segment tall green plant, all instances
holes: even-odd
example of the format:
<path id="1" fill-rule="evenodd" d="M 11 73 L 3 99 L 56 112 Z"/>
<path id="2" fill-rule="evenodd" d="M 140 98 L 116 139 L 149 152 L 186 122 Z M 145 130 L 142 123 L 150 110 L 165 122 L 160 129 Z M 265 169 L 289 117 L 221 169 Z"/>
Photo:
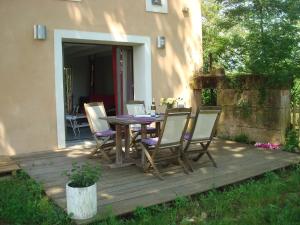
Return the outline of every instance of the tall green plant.
<path id="1" fill-rule="evenodd" d="M 293 106 L 300 106 L 300 79 L 295 79 L 293 83 L 293 85 L 291 91 L 291 102 Z"/>
<path id="2" fill-rule="evenodd" d="M 300 74 L 300 47 L 299 43 L 300 37 L 300 0 L 203 0 L 203 15 L 204 19 L 203 26 L 203 39 L 204 61 L 208 62 L 208 55 L 214 55 L 214 61 L 224 66 L 228 72 L 251 73 L 259 75 L 268 76 L 268 81 L 270 86 L 289 84 L 292 79 Z"/>
<path id="3" fill-rule="evenodd" d="M 293 130 L 288 130 L 287 133 L 286 137 L 285 144 L 283 147 L 283 150 L 290 152 L 294 152 L 299 149 L 299 140 L 298 136 L 297 131 L 292 129 Z"/>
<path id="4" fill-rule="evenodd" d="M 245 33 L 245 41 L 241 46 L 244 50 L 247 56 L 244 61 L 245 65 L 252 73 L 270 76 L 273 81 L 279 83 L 289 82 L 292 77 L 299 72 L 299 67 L 295 61 L 298 57 L 297 52 L 299 53 L 299 38 L 300 0 L 220 0 L 223 7 L 223 12 L 225 16 L 227 24 L 232 27 L 237 26 L 242 27 Z"/>

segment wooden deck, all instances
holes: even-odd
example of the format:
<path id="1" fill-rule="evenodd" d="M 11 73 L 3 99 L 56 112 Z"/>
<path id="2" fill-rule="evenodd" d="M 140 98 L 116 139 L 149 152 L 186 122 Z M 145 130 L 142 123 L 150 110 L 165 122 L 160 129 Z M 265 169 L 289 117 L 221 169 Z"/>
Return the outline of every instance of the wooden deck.
<path id="1" fill-rule="evenodd" d="M 102 180 L 98 183 L 98 210 L 101 214 L 110 211 L 116 215 L 119 215 L 131 212 L 138 206 L 149 206 L 169 201 L 174 199 L 178 196 L 182 196 L 191 195 L 240 181 L 270 171 L 300 162 L 300 155 L 279 151 L 281 150 L 264 150 L 256 149 L 250 146 L 228 141 L 216 140 L 211 145 L 211 152 L 218 164 L 218 168 L 214 168 L 206 156 L 194 165 L 197 169 L 188 175 L 182 172 L 181 168 L 177 166 L 168 167 L 164 169 L 163 177 L 166 179 L 162 181 L 151 174 L 143 174 L 137 167 L 133 166 L 116 169 L 103 168 Z M 21 168 L 25 170 L 28 174 L 43 185 L 47 195 L 56 203 L 64 209 L 66 208 L 65 185 L 67 180 L 62 174 L 62 172 L 70 169 L 72 162 L 76 161 L 80 162 L 87 161 L 91 163 L 100 163 L 100 159 L 88 159 L 87 156 L 90 150 L 82 149 L 81 150 L 59 151 L 49 153 L 40 153 L 16 158 L 20 164 Z"/>
<path id="2" fill-rule="evenodd" d="M 7 174 L 16 173 L 14 172 L 20 169 L 19 167 L 14 160 L 13 161 L 10 157 L 6 156 L 0 156 L 0 175 Z"/>

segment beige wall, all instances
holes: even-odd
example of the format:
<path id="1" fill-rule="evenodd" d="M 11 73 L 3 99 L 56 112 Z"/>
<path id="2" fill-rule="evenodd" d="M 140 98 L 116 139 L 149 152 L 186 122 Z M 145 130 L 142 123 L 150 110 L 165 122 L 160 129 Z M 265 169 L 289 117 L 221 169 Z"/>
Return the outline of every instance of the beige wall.
<path id="1" fill-rule="evenodd" d="M 1 27 L 0 46 L 1 51 L 0 70 L 0 155 L 10 155 L 54 149 L 57 145 L 55 95 L 54 68 L 54 29 L 67 29 L 85 31 L 113 33 L 121 33 L 131 35 L 151 36 L 153 93 L 158 102 L 159 97 L 177 97 L 182 96 L 188 99 L 190 94 L 188 82 L 193 70 L 202 65 L 200 0 L 169 0 L 169 14 L 150 13 L 145 11 L 145 0 L 83 0 L 79 3 L 59 0 L 0 0 Z M 33 39 L 33 24 L 43 24 L 47 26 L 48 36 L 46 41 L 38 41 Z M 156 38 L 159 34 L 166 37 L 166 48 L 162 50 L 155 48 Z M 185 18 L 181 10 L 185 6 L 189 7 L 191 13 Z"/>

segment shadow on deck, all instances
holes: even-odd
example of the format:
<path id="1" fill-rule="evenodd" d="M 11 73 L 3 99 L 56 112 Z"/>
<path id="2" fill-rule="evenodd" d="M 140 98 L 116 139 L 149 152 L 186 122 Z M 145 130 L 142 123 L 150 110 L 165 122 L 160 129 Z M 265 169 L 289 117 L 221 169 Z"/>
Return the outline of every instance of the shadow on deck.
<path id="1" fill-rule="evenodd" d="M 184 173 L 181 168 L 175 165 L 164 169 L 163 177 L 166 179 L 162 181 L 150 173 L 145 174 L 138 168 L 133 166 L 115 169 L 110 169 L 103 167 L 101 180 L 98 184 L 98 211 L 103 214 L 109 211 L 115 215 L 119 215 L 134 211 L 137 206 L 143 206 L 145 207 L 173 200 L 177 197 L 191 195 L 233 183 L 262 174 L 266 172 L 285 167 L 300 162 L 300 155 L 285 152 L 278 150 L 264 150 L 256 149 L 251 146 L 223 140 L 215 140 L 210 147 L 211 152 L 218 165 L 218 169 L 214 167 L 205 155 L 198 163 L 194 164 L 195 171 L 188 175 Z M 88 159 L 89 149 L 74 149 L 76 150 L 48 152 L 33 154 L 16 158 L 22 169 L 26 171 L 31 177 L 42 184 L 47 195 L 58 205 L 64 209 L 66 208 L 65 186 L 67 179 L 62 174 L 62 172 L 70 169 L 73 161 L 80 162 L 88 161 L 91 163 L 100 164 L 100 159 Z"/>

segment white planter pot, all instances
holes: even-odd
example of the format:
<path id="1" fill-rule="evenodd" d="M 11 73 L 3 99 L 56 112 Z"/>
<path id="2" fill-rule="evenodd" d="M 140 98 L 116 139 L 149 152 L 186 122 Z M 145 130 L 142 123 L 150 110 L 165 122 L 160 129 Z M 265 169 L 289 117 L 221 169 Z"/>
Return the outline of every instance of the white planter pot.
<path id="1" fill-rule="evenodd" d="M 80 188 L 70 187 L 67 183 L 66 186 L 67 212 L 69 216 L 71 213 L 71 218 L 74 219 L 87 219 L 92 217 L 96 215 L 97 213 L 97 188 L 96 183 L 88 187 Z"/>

